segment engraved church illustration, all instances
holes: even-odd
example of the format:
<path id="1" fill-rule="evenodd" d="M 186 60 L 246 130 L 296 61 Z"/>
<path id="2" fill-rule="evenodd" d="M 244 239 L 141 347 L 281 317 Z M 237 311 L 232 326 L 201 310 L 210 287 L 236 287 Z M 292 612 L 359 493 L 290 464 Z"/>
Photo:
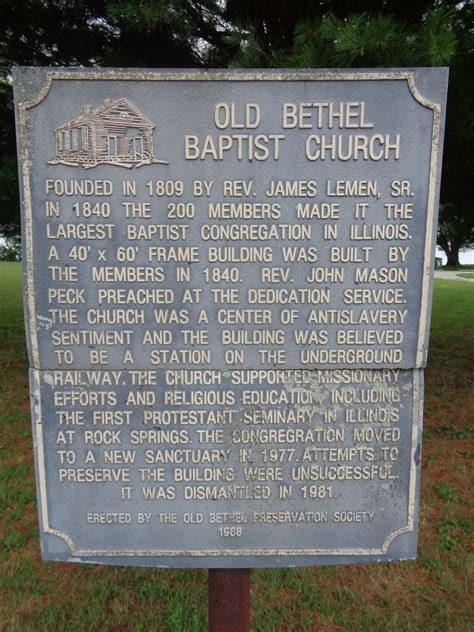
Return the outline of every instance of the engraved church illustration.
<path id="1" fill-rule="evenodd" d="M 94 109 L 86 107 L 81 115 L 55 129 L 55 160 L 50 161 L 50 164 L 63 164 L 71 166 L 81 166 L 86 169 L 102 164 L 109 164 L 130 168 L 155 163 L 170 164 L 164 161 L 158 160 L 154 157 L 153 132 L 155 125 L 124 97 L 114 101 L 106 99 L 101 107 Z"/>

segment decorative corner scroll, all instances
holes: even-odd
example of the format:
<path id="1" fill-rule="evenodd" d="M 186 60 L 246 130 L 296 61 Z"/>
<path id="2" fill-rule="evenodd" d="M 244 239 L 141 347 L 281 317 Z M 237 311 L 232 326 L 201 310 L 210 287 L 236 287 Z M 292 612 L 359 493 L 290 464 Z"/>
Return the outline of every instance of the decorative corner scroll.
<path id="1" fill-rule="evenodd" d="M 422 95 L 416 86 L 415 75 L 412 71 L 411 73 L 407 73 L 407 80 L 410 91 L 415 100 L 423 106 L 433 110 L 436 108 L 440 108 L 440 104 L 431 101 L 427 98 Z"/>

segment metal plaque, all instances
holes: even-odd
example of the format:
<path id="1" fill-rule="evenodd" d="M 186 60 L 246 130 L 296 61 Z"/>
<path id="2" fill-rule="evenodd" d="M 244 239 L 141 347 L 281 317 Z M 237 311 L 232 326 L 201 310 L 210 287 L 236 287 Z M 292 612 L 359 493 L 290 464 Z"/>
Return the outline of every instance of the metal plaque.
<path id="1" fill-rule="evenodd" d="M 23 206 L 25 306 L 43 558 L 47 559 L 159 566 L 230 567 L 283 566 L 403 559 L 415 556 L 423 382 L 426 361 L 447 75 L 446 69 L 408 69 L 313 71 L 169 71 L 18 68 L 14 76 Z"/>

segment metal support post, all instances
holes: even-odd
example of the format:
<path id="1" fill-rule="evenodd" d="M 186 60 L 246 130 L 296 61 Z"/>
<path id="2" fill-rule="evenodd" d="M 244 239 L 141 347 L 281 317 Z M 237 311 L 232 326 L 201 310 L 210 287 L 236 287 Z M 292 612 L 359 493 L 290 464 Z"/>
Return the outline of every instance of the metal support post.
<path id="1" fill-rule="evenodd" d="M 208 578 L 208 602 L 209 632 L 249 632 L 250 618 L 250 569 L 209 569 Z"/>

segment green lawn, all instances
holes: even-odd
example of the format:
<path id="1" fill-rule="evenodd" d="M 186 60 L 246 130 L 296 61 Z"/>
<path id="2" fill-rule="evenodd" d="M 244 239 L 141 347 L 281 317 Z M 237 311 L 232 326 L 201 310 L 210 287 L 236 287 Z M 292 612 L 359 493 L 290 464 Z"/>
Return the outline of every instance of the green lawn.
<path id="1" fill-rule="evenodd" d="M 17 332 L 23 330 L 23 308 L 21 288 L 22 277 L 21 276 L 21 263 L 0 262 L 0 327 L 3 333 L 5 328 L 11 328 Z M 7 342 L 2 333 L 0 340 Z"/>
<path id="2" fill-rule="evenodd" d="M 465 330 L 470 331 L 474 330 L 474 285 L 468 283 L 447 281 L 443 280 L 435 280 L 434 291 L 434 297 L 432 311 L 432 321 L 431 325 L 432 337 L 439 337 L 442 332 L 457 332 L 461 330 Z"/>
<path id="3" fill-rule="evenodd" d="M 436 280 L 429 364 L 426 376 L 426 391 L 419 556 L 418 561 L 379 565 L 254 571 L 252 582 L 253 631 L 260 632 L 301 631 L 451 631 L 467 632 L 473 629 L 472 592 L 470 585 L 474 563 L 472 551 L 472 479 L 474 395 L 474 284 Z M 197 631 L 206 630 L 206 575 L 205 571 L 144 569 L 49 563 L 40 560 L 35 500 L 28 399 L 27 362 L 23 331 L 20 264 L 0 262 L 0 632 L 82 632 Z"/>

